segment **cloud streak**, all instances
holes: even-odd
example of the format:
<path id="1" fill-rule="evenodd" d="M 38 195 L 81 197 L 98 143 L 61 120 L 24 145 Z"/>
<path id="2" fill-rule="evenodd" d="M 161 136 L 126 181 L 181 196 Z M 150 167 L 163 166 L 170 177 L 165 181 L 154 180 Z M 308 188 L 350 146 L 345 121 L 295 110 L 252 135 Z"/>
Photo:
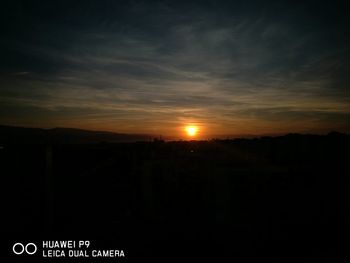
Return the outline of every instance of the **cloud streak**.
<path id="1" fill-rule="evenodd" d="M 319 14 L 307 13 L 307 5 L 297 5 L 290 9 L 272 2 L 252 10 L 241 4 L 235 6 L 225 3 L 215 6 L 194 2 L 175 5 L 163 2 L 152 3 L 132 2 L 121 7 L 113 3 L 110 12 L 103 8 L 102 14 L 85 5 L 80 12 L 65 5 L 61 6 L 56 17 L 48 18 L 44 6 L 38 13 L 28 10 L 24 12 L 31 22 L 29 30 L 36 38 L 24 42 L 26 36 L 16 23 L 5 37 L 0 46 L 5 59 L 1 66 L 1 81 L 0 98 L 3 112 L 0 121 L 7 124 L 46 126 L 75 126 L 135 133 L 156 132 L 176 136 L 182 126 L 189 122 L 201 124 L 206 132 L 206 136 L 249 133 L 250 134 L 312 131 L 316 132 L 337 129 L 350 132 L 350 102 L 348 69 L 350 56 L 349 41 L 342 21 L 333 19 L 331 25 L 322 23 L 324 10 L 319 10 Z M 72 20 L 67 19 L 66 13 L 74 13 Z M 100 4 L 92 2 L 94 7 Z"/>

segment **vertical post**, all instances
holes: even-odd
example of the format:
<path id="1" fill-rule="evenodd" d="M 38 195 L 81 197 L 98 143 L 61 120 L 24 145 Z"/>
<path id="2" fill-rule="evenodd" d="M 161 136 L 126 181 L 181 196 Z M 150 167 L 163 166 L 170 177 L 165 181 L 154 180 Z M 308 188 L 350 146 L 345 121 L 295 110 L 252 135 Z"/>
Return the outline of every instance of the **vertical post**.
<path id="1" fill-rule="evenodd" d="M 53 176 L 53 152 L 52 145 L 49 143 L 46 144 L 45 155 L 45 207 L 45 224 L 46 230 L 47 232 L 51 232 L 53 226 L 54 214 L 54 197 Z"/>

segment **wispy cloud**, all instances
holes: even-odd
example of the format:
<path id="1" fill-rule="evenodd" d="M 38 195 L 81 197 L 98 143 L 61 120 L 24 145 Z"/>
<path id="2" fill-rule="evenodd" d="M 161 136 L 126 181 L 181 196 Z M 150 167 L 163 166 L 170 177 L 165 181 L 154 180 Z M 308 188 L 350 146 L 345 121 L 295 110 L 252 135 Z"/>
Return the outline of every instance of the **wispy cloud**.
<path id="1" fill-rule="evenodd" d="M 21 123 L 31 118 L 31 123 L 55 125 L 69 124 L 90 127 L 96 124 L 99 128 L 128 132 L 145 132 L 156 131 L 174 135 L 180 126 L 188 122 L 195 122 L 205 126 L 208 134 L 251 133 L 283 131 L 322 130 L 337 128 L 350 131 L 350 96 L 348 86 L 350 82 L 348 75 L 350 53 L 348 37 L 341 37 L 342 32 L 317 23 L 303 11 L 303 5 L 289 11 L 273 4 L 265 6 L 257 11 L 228 7 L 229 11 L 220 6 L 213 9 L 208 6 L 190 3 L 192 9 L 161 3 L 150 5 L 140 3 L 128 4 L 122 7 L 123 14 L 117 17 L 111 14 L 103 16 L 89 9 L 94 24 L 89 23 L 90 16 L 79 17 L 79 23 L 62 22 L 45 18 L 46 23 L 41 23 L 41 28 L 35 31 L 36 41 L 23 42 L 22 37 L 7 36 L 1 46 L 3 51 L 8 51 L 4 61 L 10 61 L 9 66 L 1 65 L 2 79 L 0 98 L 4 109 L 19 107 L 15 114 L 3 114 L 0 121 Z M 286 12 L 284 16 L 274 16 L 276 10 Z"/>

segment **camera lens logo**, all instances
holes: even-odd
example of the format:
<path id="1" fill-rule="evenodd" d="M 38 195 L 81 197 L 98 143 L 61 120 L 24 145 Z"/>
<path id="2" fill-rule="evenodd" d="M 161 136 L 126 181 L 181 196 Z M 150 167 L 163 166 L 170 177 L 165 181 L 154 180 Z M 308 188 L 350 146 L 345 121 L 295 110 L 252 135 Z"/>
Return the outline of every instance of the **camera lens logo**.
<path id="1" fill-rule="evenodd" d="M 28 255 L 32 255 L 35 254 L 37 250 L 37 246 L 33 243 L 28 243 L 25 245 L 21 243 L 15 243 L 12 248 L 13 252 L 18 255 L 20 255 L 24 253 L 25 251 Z"/>

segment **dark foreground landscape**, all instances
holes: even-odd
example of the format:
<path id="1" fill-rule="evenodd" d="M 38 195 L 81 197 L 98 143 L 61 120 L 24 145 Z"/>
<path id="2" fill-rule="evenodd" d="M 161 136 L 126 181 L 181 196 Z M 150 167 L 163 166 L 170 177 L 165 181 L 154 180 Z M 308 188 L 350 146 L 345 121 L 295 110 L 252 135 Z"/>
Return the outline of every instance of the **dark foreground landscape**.
<path id="1" fill-rule="evenodd" d="M 32 143 L 2 137 L 0 153 L 1 167 L 2 237 L 14 240 L 30 240 L 83 239 L 94 240 L 106 248 L 120 248 L 126 251 L 127 257 L 117 262 L 139 258 L 161 259 L 167 262 L 176 259 L 195 262 L 205 258 L 218 263 L 229 257 L 237 262 L 268 259 L 280 262 L 342 262 L 346 256 L 349 224 L 349 162 L 350 136 L 334 132 L 324 136 L 291 134 L 286 136 L 249 139 L 165 142 L 159 139 L 149 142 L 108 143 L 66 143 L 43 140 Z"/>

